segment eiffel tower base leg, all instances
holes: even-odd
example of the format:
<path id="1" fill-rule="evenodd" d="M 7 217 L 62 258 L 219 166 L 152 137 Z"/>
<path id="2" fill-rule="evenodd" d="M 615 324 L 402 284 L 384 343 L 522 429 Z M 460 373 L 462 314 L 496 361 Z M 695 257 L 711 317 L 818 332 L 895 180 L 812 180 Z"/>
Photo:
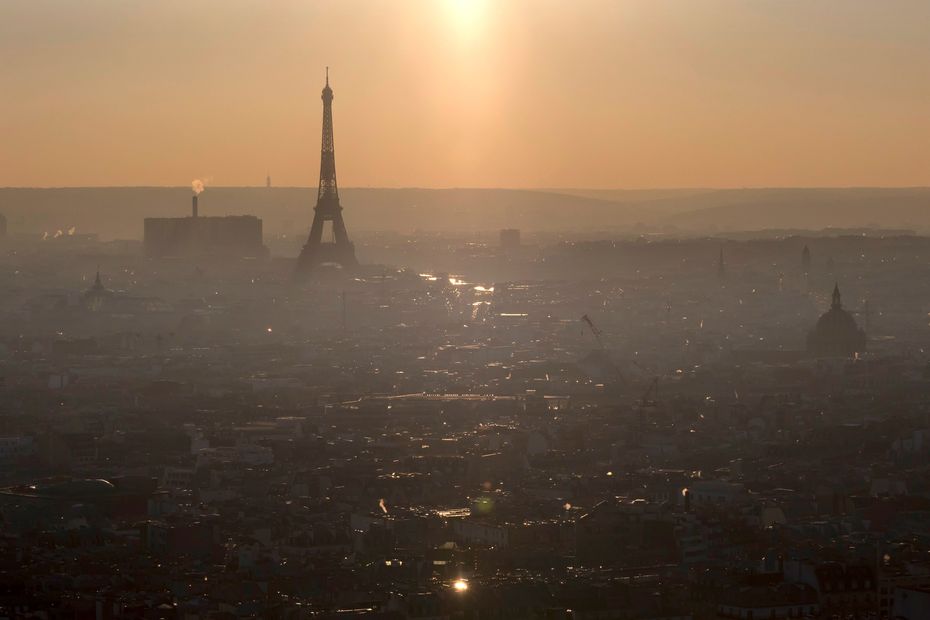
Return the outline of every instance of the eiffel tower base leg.
<path id="1" fill-rule="evenodd" d="M 337 265 L 344 270 L 353 270 L 358 266 L 353 244 L 341 245 L 329 243 L 321 244 L 312 246 L 308 245 L 303 248 L 298 260 L 297 271 L 299 275 L 308 275 L 322 267 L 326 266 Z"/>

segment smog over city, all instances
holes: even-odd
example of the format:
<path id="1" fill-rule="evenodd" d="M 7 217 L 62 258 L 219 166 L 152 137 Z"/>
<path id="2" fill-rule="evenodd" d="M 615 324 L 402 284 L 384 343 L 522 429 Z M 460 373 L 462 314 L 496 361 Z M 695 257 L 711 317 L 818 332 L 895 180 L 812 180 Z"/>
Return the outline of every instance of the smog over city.
<path id="1" fill-rule="evenodd" d="M 3 0 L 0 8 L 0 619 L 557 620 L 701 620 L 722 619 L 925 620 L 930 618 L 930 113 L 930 3 L 923 1 L 818 0 L 138 0 Z"/>

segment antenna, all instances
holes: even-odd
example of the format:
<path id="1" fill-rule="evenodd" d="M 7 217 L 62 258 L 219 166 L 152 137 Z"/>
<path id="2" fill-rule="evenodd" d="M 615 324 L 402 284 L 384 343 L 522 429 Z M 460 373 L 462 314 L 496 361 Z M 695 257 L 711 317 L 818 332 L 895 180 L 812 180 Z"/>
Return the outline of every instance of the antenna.
<path id="1" fill-rule="evenodd" d="M 329 68 L 330 67 L 326 66 L 326 86 L 329 86 L 328 78 L 329 72 Z"/>

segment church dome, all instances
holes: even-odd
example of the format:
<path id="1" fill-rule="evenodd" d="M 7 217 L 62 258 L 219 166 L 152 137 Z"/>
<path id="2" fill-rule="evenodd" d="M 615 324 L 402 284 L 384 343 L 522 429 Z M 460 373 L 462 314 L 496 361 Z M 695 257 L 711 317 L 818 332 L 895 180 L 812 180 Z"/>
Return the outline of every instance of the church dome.
<path id="1" fill-rule="evenodd" d="M 809 334 L 807 340 L 807 351 L 821 357 L 836 356 L 847 357 L 866 350 L 866 336 L 863 330 L 858 327 L 853 316 L 842 307 L 841 298 L 838 286 L 834 287 L 832 307 L 820 317 L 815 327 Z"/>

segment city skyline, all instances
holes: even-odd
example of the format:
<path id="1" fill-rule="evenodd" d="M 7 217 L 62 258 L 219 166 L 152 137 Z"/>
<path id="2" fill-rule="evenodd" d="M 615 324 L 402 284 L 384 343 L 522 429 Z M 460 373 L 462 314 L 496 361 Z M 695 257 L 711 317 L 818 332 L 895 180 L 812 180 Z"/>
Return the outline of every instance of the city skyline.
<path id="1" fill-rule="evenodd" d="M 4 0 L 0 10 L 0 330 L 0 618 L 359 620 L 726 620 L 772 618 L 819 620 L 927 620 L 930 616 L 930 81 L 930 3 L 913 0 L 361 0 Z"/>
<path id="2" fill-rule="evenodd" d="M 773 2 L 575 2 L 568 9 L 558 2 L 463 0 L 322 3 L 169 2 L 122 5 L 93 0 L 75 4 L 13 0 L 0 7 L 0 52 L 12 60 L 0 72 L 10 96 L 0 103 L 0 121 L 7 149 L 0 150 L 0 186 L 179 186 L 205 176 L 224 186 L 262 185 L 269 171 L 276 186 L 314 186 L 317 166 L 318 86 L 325 65 L 332 67 L 340 148 L 354 155 L 339 170 L 344 187 L 588 187 L 593 188 L 899 186 L 930 186 L 930 124 L 924 113 L 930 94 L 923 75 L 930 48 L 923 34 L 930 23 L 930 6 L 912 1 L 895 3 L 894 13 L 878 3 L 828 1 L 817 3 Z"/>

